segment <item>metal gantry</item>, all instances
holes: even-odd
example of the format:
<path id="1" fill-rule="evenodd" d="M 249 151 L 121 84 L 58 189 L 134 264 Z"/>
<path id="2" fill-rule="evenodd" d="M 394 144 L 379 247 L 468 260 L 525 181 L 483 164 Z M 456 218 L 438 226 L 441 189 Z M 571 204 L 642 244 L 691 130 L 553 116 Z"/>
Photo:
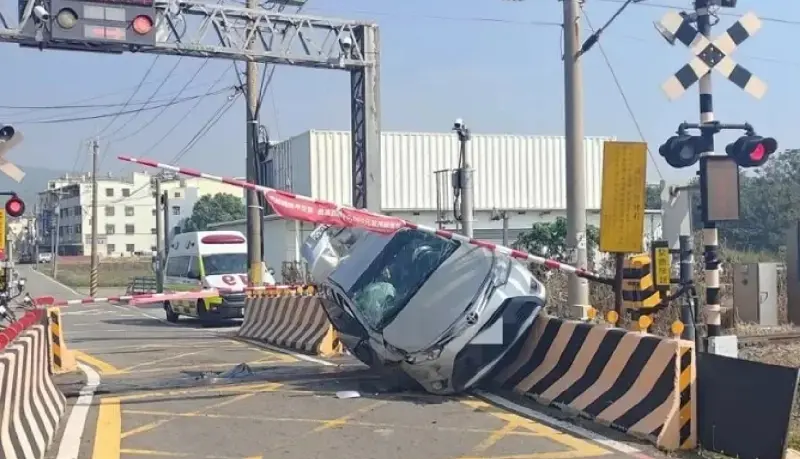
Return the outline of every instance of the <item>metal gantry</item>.
<path id="1" fill-rule="evenodd" d="M 244 61 L 349 71 L 351 75 L 351 109 L 353 206 L 380 211 L 380 173 L 379 38 L 377 25 L 373 23 L 275 12 L 261 8 L 249 8 L 238 5 L 195 1 L 157 0 L 152 3 L 155 17 L 156 37 L 152 44 L 101 41 L 90 39 L 54 39 L 52 32 L 55 22 L 51 6 L 57 0 L 28 0 L 23 7 L 21 2 L 17 27 L 10 26 L 6 18 L 0 16 L 0 42 L 15 43 L 25 47 L 113 53 L 133 52 Z M 148 0 L 114 3 L 124 9 L 128 2 L 140 6 Z M 40 14 L 36 14 L 36 7 L 41 7 Z M 94 5 L 110 6 L 99 2 Z"/>

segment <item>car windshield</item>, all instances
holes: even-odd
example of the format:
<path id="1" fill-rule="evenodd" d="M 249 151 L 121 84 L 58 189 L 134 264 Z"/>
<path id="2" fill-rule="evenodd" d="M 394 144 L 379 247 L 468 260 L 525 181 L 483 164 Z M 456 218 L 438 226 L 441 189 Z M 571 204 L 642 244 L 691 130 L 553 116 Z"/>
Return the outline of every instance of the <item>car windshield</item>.
<path id="1" fill-rule="evenodd" d="M 205 255 L 202 257 L 203 261 L 204 275 L 210 275 L 235 274 L 247 273 L 247 253 L 228 253 L 226 254 L 221 254 Z"/>
<path id="2" fill-rule="evenodd" d="M 459 246 L 458 242 L 413 230 L 398 231 L 346 292 L 373 329 L 382 330 L 403 309 L 410 299 L 431 275 Z"/>

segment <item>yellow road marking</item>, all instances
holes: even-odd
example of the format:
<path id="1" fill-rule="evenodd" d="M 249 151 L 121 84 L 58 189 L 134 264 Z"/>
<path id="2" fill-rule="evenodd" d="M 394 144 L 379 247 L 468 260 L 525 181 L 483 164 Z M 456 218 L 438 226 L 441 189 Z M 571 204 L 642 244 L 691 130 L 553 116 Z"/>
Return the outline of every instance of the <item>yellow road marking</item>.
<path id="1" fill-rule="evenodd" d="M 273 383 L 270 385 L 266 385 L 261 389 L 238 395 L 232 398 L 219 403 L 207 406 L 192 412 L 195 414 L 200 414 L 249 398 L 259 393 L 272 391 L 280 387 L 281 384 Z M 136 434 L 152 430 L 177 418 L 176 417 L 158 420 L 122 433 L 121 438 L 123 439 Z"/>
<path id="2" fill-rule="evenodd" d="M 103 375 L 114 375 L 123 374 L 123 371 L 106 362 L 81 351 L 76 350 L 72 350 L 76 359 L 95 368 Z"/>
<path id="3" fill-rule="evenodd" d="M 226 456 L 198 456 L 195 454 L 151 450 L 135 449 L 122 449 L 121 452 L 125 454 L 132 455 L 154 456 L 167 457 L 197 457 L 205 459 L 241 459 L 243 458 Z M 261 459 L 264 457 L 262 456 L 250 456 L 242 459 Z"/>
<path id="4" fill-rule="evenodd" d="M 123 401 L 170 396 L 200 394 L 211 393 L 215 392 L 222 393 L 240 393 L 259 392 L 267 390 L 270 391 L 276 391 L 281 384 L 270 382 L 268 383 L 263 383 L 239 385 L 227 385 L 207 387 L 197 387 L 154 392 L 148 391 L 124 395 L 119 395 L 118 398 Z"/>
<path id="5" fill-rule="evenodd" d="M 356 416 L 366 413 L 375 409 L 388 403 L 388 401 L 379 401 L 374 403 L 373 403 L 344 416 L 331 420 L 325 422 L 320 426 L 314 429 L 313 432 L 318 432 L 332 428 L 338 427 L 347 423 Z"/>
<path id="6" fill-rule="evenodd" d="M 121 417 L 120 402 L 119 398 L 114 397 L 101 399 L 99 410 L 92 459 L 120 459 L 121 437 Z"/>
<path id="7" fill-rule="evenodd" d="M 521 422 L 508 422 L 506 425 L 499 429 L 494 430 L 489 436 L 473 449 L 474 452 L 482 452 L 487 450 L 498 442 L 521 426 Z"/>
<path id="8" fill-rule="evenodd" d="M 487 456 L 466 456 L 459 459 L 574 459 L 588 457 L 576 450 L 570 450 L 572 451 L 548 452 L 511 455 Z"/>
<path id="9" fill-rule="evenodd" d="M 198 342 L 196 343 L 187 343 L 179 345 L 169 344 L 150 344 L 134 345 L 114 346 L 98 348 L 69 348 L 84 352 L 101 354 L 113 351 L 137 351 L 159 349 L 184 349 L 189 348 L 209 350 L 234 350 L 248 348 L 243 343 L 233 342 L 239 345 L 227 345 L 221 348 L 218 346 L 209 345 L 208 342 Z"/>

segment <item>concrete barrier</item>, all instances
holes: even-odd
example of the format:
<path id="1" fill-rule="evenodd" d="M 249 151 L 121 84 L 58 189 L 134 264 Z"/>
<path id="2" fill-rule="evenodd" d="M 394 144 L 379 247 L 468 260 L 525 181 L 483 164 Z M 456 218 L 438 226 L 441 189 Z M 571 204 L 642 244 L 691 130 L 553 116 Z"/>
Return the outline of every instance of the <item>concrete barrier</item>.
<path id="1" fill-rule="evenodd" d="M 52 374 L 60 374 L 70 372 L 77 370 L 77 364 L 73 354 L 67 348 L 63 333 L 63 329 L 61 325 L 61 309 L 57 307 L 47 308 L 49 335 L 49 350 L 50 366 Z"/>
<path id="2" fill-rule="evenodd" d="M 248 290 L 243 323 L 238 333 L 238 337 L 256 340 L 282 347 L 322 356 L 330 356 L 341 354 L 342 347 L 319 299 L 314 296 L 288 296 L 284 294 L 276 296 L 272 293 L 255 290 Z"/>
<path id="3" fill-rule="evenodd" d="M 553 406 L 648 441 L 665 450 L 693 449 L 697 446 L 696 383 L 696 357 L 693 342 L 665 338 L 609 327 L 540 316 L 536 321 L 530 336 L 518 343 L 497 367 L 497 371 L 489 377 L 487 384 L 527 395 L 542 404 Z"/>
<path id="4" fill-rule="evenodd" d="M 43 323 L 44 311 L 39 310 L 28 313 L 14 325 L 0 333 L 0 449 L 4 459 L 41 459 L 52 442 L 66 408 L 65 399 L 52 380 L 49 368 L 48 331 Z"/>

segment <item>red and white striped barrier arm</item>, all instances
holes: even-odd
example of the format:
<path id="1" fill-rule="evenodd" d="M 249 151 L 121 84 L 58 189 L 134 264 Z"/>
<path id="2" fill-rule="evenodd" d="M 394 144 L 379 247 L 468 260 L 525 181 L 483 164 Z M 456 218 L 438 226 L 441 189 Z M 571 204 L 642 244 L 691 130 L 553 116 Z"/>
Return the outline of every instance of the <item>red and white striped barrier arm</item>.
<path id="1" fill-rule="evenodd" d="M 243 293 L 249 291 L 279 291 L 292 290 L 305 289 L 315 287 L 312 285 L 303 284 L 293 285 L 269 285 L 249 286 L 237 288 L 217 288 L 218 292 L 223 294 L 234 293 Z"/>
<path id="2" fill-rule="evenodd" d="M 148 304 L 174 300 L 189 299 L 198 299 L 218 296 L 219 292 L 215 289 L 198 291 L 172 293 L 152 294 L 128 295 L 110 297 L 92 297 L 70 300 L 57 300 L 51 296 L 46 296 L 38 297 L 33 299 L 34 303 L 37 307 L 66 306 L 99 303 L 110 303 L 125 302 L 131 305 Z"/>
<path id="3" fill-rule="evenodd" d="M 557 270 L 591 280 L 605 283 L 609 280 L 595 273 L 550 259 L 489 242 L 467 237 L 460 234 L 421 225 L 394 217 L 377 214 L 361 209 L 357 209 L 288 192 L 254 184 L 241 180 L 208 174 L 192 169 L 175 166 L 147 159 L 119 156 L 120 160 L 154 168 L 172 171 L 184 175 L 206 179 L 264 193 L 273 210 L 282 218 L 341 227 L 356 227 L 382 233 L 391 233 L 402 228 L 413 229 L 479 247 L 509 256 L 516 259 L 540 265 L 548 269 Z"/>

